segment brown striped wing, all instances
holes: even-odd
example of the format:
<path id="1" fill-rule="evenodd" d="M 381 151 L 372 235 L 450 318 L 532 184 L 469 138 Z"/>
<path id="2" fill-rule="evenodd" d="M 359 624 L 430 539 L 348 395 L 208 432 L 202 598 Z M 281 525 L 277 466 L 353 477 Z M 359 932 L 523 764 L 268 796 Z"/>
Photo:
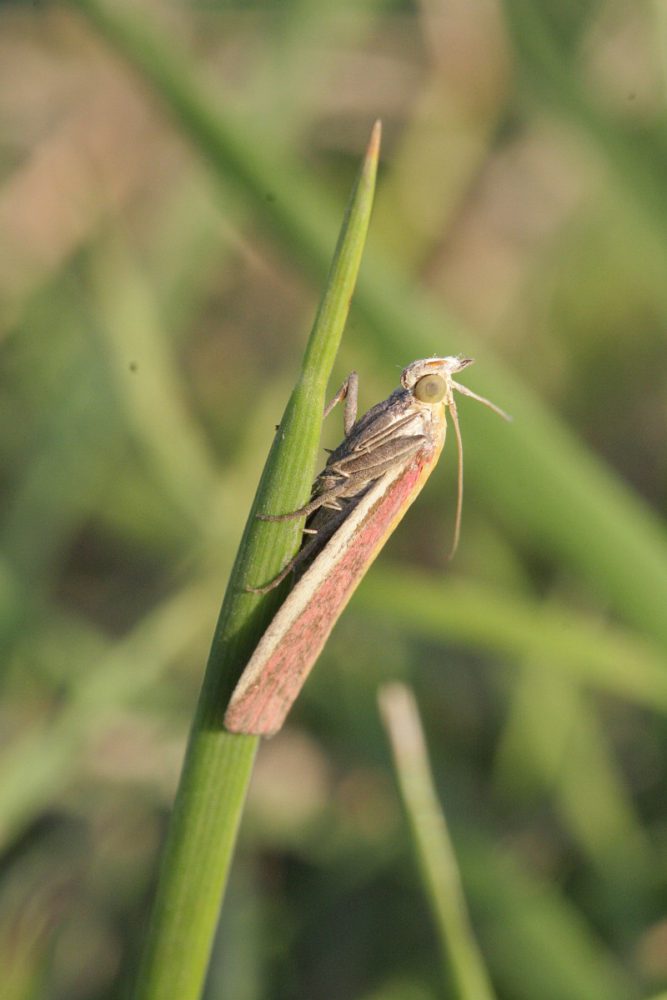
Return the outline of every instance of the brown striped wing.
<path id="1" fill-rule="evenodd" d="M 423 486 L 438 459 L 442 442 L 411 459 L 407 466 L 383 476 L 367 493 L 337 531 L 298 582 L 278 611 L 252 656 L 232 695 L 224 720 L 226 728 L 232 732 L 270 736 L 278 731 L 321 651 L 335 623 L 370 565 Z"/>

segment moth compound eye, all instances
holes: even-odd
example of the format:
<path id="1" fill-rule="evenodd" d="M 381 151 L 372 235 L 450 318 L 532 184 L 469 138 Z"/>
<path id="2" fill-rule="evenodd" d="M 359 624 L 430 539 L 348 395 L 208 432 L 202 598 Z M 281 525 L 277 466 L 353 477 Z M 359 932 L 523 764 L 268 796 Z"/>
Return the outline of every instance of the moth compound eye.
<path id="1" fill-rule="evenodd" d="M 424 403 L 434 404 L 442 401 L 447 393 L 447 382 L 442 376 L 435 374 L 429 374 L 418 380 L 414 387 L 413 393 L 416 399 Z"/>

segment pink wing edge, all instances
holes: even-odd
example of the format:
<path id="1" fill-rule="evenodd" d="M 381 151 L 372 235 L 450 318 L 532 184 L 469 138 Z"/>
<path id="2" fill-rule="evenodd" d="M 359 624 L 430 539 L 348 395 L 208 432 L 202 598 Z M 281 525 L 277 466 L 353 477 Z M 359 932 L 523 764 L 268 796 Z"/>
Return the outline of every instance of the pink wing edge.
<path id="1" fill-rule="evenodd" d="M 437 461 L 442 448 L 440 444 L 429 457 L 414 460 L 387 483 L 386 477 L 375 484 L 317 557 L 280 607 L 251 657 L 231 697 L 224 719 L 226 730 L 235 733 L 270 736 L 279 731 L 335 624 L 367 570 L 424 485 Z"/>

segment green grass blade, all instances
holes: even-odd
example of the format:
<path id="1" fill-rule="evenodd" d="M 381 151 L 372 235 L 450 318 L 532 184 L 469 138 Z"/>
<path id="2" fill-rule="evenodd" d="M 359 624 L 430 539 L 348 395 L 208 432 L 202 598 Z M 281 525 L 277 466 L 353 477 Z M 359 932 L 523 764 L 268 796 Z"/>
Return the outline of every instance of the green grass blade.
<path id="1" fill-rule="evenodd" d="M 598 928 L 589 923 L 587 916 L 574 906 L 559 886 L 531 872 L 530 852 L 522 849 L 511 851 L 496 839 L 484 836 L 467 828 L 468 840 L 459 839 L 461 867 L 478 915 L 479 936 L 499 990 L 513 1000 L 616 1000 L 638 1000 L 636 985 L 623 962 L 604 941 Z"/>
<path id="2" fill-rule="evenodd" d="M 504 15 L 514 46 L 523 87 L 531 102 L 537 98 L 552 114 L 564 119 L 579 130 L 586 143 L 596 147 L 623 197 L 634 203 L 646 226 L 657 234 L 664 244 L 664 162 L 667 149 L 667 136 L 663 122 L 645 130 L 625 124 L 619 115 L 615 118 L 587 94 L 585 59 L 579 57 L 575 38 L 559 29 L 559 15 L 554 10 L 549 18 L 542 6 L 527 0 L 504 0 Z M 589 15 L 583 14 L 582 24 L 594 22 L 595 10 L 590 10 Z M 564 20 L 568 19 L 570 11 L 566 11 Z"/>
<path id="3" fill-rule="evenodd" d="M 323 297 L 306 350 L 303 365 L 266 464 L 227 589 L 213 641 L 204 684 L 191 734 L 164 855 L 158 891 L 136 995 L 141 1000 L 195 1000 L 200 994 L 258 740 L 248 736 L 231 736 L 221 728 L 227 698 L 272 614 L 281 595 L 277 590 L 263 597 L 246 592 L 245 586 L 270 579 L 298 547 L 300 528 L 292 522 L 271 524 L 255 519 L 256 509 L 291 510 L 304 503 L 309 494 L 318 447 L 327 383 L 343 331 L 365 241 L 374 192 L 380 136 L 379 122 L 374 128 L 368 151 L 346 214 Z"/>
<path id="4" fill-rule="evenodd" d="M 267 146 L 266 137 L 257 135 L 245 120 L 234 117 L 225 108 L 215 84 L 199 76 L 185 54 L 137 9 L 125 8 L 101 0 L 67 0 L 71 6 L 86 15 L 109 42 L 153 87 L 163 100 L 176 122 L 211 167 L 217 180 L 223 183 L 223 199 L 233 194 L 232 212 L 237 209 L 239 199 L 260 210 L 258 222 L 273 231 L 277 230 L 305 269 L 320 283 L 329 265 L 331 237 L 338 230 L 338 216 L 335 203 L 331 198 L 283 153 Z"/>
<path id="5" fill-rule="evenodd" d="M 508 800 L 550 798 L 561 817 L 563 826 L 607 883 L 625 885 L 631 879 L 636 899 L 640 896 L 643 886 L 651 885 L 657 862 L 633 799 L 632 789 L 620 767 L 608 736 L 600 724 L 595 704 L 572 680 L 552 668 L 555 662 L 541 656 L 521 670 L 512 689 L 509 709 L 497 750 L 495 763 L 496 785 Z"/>
<path id="6" fill-rule="evenodd" d="M 405 806 L 426 893 L 433 911 L 448 973 L 455 985 L 455 994 L 458 1000 L 492 1000 L 494 994 L 479 950 L 470 925 L 458 867 L 444 816 L 437 799 L 417 705 L 411 692 L 406 686 L 396 683 L 384 686 L 380 694 L 380 705 L 384 723 L 390 739 L 401 795 Z"/>
<path id="7" fill-rule="evenodd" d="M 643 638 L 604 623 L 592 622 L 588 616 L 550 602 L 540 602 L 485 585 L 454 579 L 443 580 L 424 573 L 389 567 L 386 563 L 376 569 L 362 582 L 356 597 L 357 607 L 387 619 L 397 626 L 434 641 L 446 641 L 515 661 L 524 658 L 548 661 L 552 670 L 561 672 L 575 681 L 622 697 L 659 712 L 667 712 L 667 673 L 661 651 Z"/>
<path id="8" fill-rule="evenodd" d="M 455 330 L 439 306 L 388 265 L 377 263 L 361 279 L 355 301 L 378 351 L 386 361 L 387 371 L 418 356 L 463 351 L 481 361 L 469 381 L 513 413 L 516 423 L 509 429 L 475 404 L 461 404 L 462 418 L 466 426 L 467 473 L 493 501 L 493 507 L 523 541 L 540 545 L 552 556 L 577 568 L 600 594 L 637 627 L 645 630 L 667 647 L 667 539 L 657 516 L 594 456 L 546 409 L 535 395 L 475 341 L 468 331 Z M 252 137 L 246 125 L 233 122 L 198 83 L 185 59 L 139 22 L 136 16 L 95 0 L 69 0 L 90 17 L 117 48 L 152 83 L 196 148 L 210 161 L 226 192 L 230 188 L 256 206 L 262 220 L 311 274 L 321 275 L 327 260 L 327 233 L 333 230 L 330 197 L 260 137 Z"/>

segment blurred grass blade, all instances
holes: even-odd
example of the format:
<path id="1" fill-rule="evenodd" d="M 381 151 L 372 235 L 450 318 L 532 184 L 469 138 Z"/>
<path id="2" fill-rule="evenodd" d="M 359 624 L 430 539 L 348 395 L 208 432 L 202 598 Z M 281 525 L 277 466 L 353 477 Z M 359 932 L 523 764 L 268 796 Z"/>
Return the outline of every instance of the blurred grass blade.
<path id="1" fill-rule="evenodd" d="M 436 796 L 417 705 L 411 692 L 406 686 L 397 683 L 384 686 L 380 693 L 380 704 L 383 720 L 390 739 L 400 788 L 413 838 L 425 889 L 434 914 L 448 972 L 454 983 L 458 1000 L 492 1000 L 494 995 L 483 960 L 471 928 L 457 864 L 444 817 Z"/>
<path id="2" fill-rule="evenodd" d="M 465 352 L 481 361 L 473 374 L 474 388 L 512 410 L 515 421 L 511 432 L 477 408 L 465 406 L 467 473 L 480 482 L 480 491 L 492 497 L 494 507 L 524 543 L 535 542 L 554 557 L 575 567 L 587 577 L 592 587 L 639 628 L 647 630 L 667 648 L 667 538 L 657 516 L 573 436 L 562 421 L 552 416 L 538 398 L 466 331 L 456 330 L 438 305 L 389 265 L 376 263 L 358 284 L 357 308 L 375 342 L 378 356 L 393 364 L 434 353 Z M 97 0 L 70 0 L 71 5 L 87 14 L 123 56 L 152 83 L 196 148 L 210 161 L 225 193 L 230 189 L 255 206 L 260 217 L 310 274 L 320 276 L 328 258 L 327 235 L 334 227 L 328 193 L 312 181 L 275 148 L 269 148 L 263 136 L 252 136 L 246 122 L 235 122 L 198 81 L 186 59 L 131 12 Z"/>
<path id="3" fill-rule="evenodd" d="M 381 127 L 376 123 L 362 168 L 345 217 L 326 287 L 305 353 L 301 372 L 289 401 L 266 464 L 231 576 L 217 625 L 166 844 L 153 916 L 147 939 L 136 997 L 142 1000 L 194 1000 L 200 995 L 258 738 L 226 734 L 221 725 L 227 698 L 285 589 L 262 596 L 245 592 L 246 585 L 271 578 L 299 545 L 300 527 L 291 522 L 269 523 L 255 519 L 256 508 L 293 510 L 308 499 L 318 449 L 327 383 L 343 331 L 361 259 L 374 195 Z"/>
<path id="4" fill-rule="evenodd" d="M 103 342 L 112 385 L 129 430 L 141 449 L 147 466 L 191 531 L 207 516 L 206 506 L 213 494 L 216 473 L 214 460 L 186 400 L 180 380 L 177 360 L 165 336 L 154 291 L 143 278 L 141 268 L 118 235 L 99 241 L 88 267 L 96 299 L 95 315 Z M 128 358 L 134 359 L 135 370 L 140 370 L 140 378 L 128 377 Z"/>
<path id="5" fill-rule="evenodd" d="M 631 880 L 636 900 L 653 883 L 657 862 L 649 838 L 643 829 L 632 791 L 599 720 L 595 705 L 570 678 L 552 668 L 554 661 L 540 659 L 523 667 L 513 686 L 508 714 L 498 744 L 495 763 L 495 784 L 506 800 L 549 798 L 562 818 L 563 826 L 607 882 L 619 881 L 618 891 Z"/>
<path id="6" fill-rule="evenodd" d="M 356 600 L 358 607 L 426 639 L 459 644 L 466 648 L 487 652 L 494 656 L 548 660 L 553 670 L 562 673 L 579 682 L 630 700 L 658 712 L 667 712 L 667 674 L 663 652 L 644 638 L 551 601 L 547 603 L 485 585 L 453 578 L 443 579 L 425 573 L 392 567 L 385 561 L 361 583 Z"/>
<path id="7" fill-rule="evenodd" d="M 503 0 L 505 19 L 515 50 L 524 89 L 533 102 L 536 97 L 556 115 L 574 124 L 588 144 L 594 144 L 603 155 L 606 166 L 623 197 L 634 202 L 649 230 L 659 229 L 660 242 L 664 247 L 664 175 L 667 136 L 662 115 L 656 128 L 640 130 L 626 123 L 619 114 L 615 118 L 607 111 L 603 100 L 596 101 L 588 96 L 586 60 L 587 37 L 584 29 L 599 30 L 595 23 L 598 12 L 595 4 L 589 4 L 575 33 L 566 27 L 575 8 L 565 4 L 559 12 L 557 5 L 551 12 L 530 0 Z"/>
<path id="8" fill-rule="evenodd" d="M 641 996 L 623 958 L 616 955 L 600 933 L 599 923 L 589 920 L 568 898 L 556 880 L 551 882 L 534 872 L 534 855 L 525 840 L 516 839 L 513 851 L 496 837 L 485 837 L 466 824 L 462 830 L 460 853 L 461 866 L 480 914 L 479 934 L 501 996 L 517 1000 L 637 1000 Z M 477 797 L 479 790 L 477 783 L 470 793 Z"/>

